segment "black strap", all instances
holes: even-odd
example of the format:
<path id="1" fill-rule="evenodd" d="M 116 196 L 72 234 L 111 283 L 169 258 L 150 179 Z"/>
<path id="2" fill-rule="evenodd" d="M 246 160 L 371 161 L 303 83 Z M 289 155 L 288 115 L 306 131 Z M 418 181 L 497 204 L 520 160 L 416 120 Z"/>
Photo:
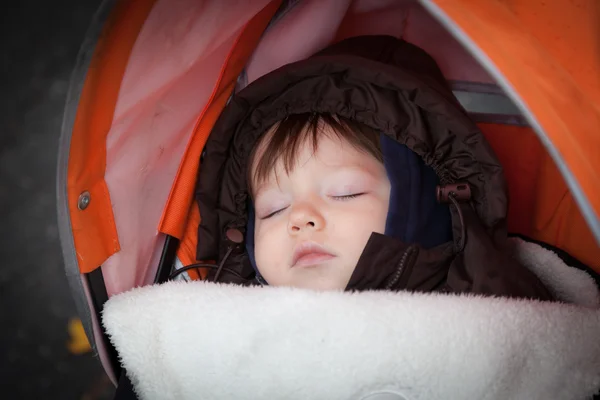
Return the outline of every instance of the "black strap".
<path id="1" fill-rule="evenodd" d="M 176 256 L 176 252 L 178 248 L 179 244 L 179 240 L 177 238 L 167 235 L 166 237 L 154 282 L 155 283 L 163 283 L 167 281 L 172 271 Z"/>
<path id="2" fill-rule="evenodd" d="M 109 339 L 105 328 L 101 321 L 102 321 L 102 311 L 108 298 L 106 287 L 101 268 L 100 267 L 85 275 L 88 281 L 93 306 L 100 329 L 101 336 L 95 338 L 96 341 L 102 341 L 105 347 L 108 358 L 111 365 L 116 376 L 120 376 L 121 372 L 121 368 L 117 351 Z"/>
<path id="3" fill-rule="evenodd" d="M 122 369 L 114 399 L 115 400 L 139 400 L 133 388 L 133 386 L 124 369 Z"/>
<path id="4" fill-rule="evenodd" d="M 176 252 L 179 242 L 176 238 L 167 235 L 157 270 L 155 279 L 155 283 L 161 283 L 166 282 L 171 271 L 175 258 Z M 115 394 L 114 400 L 139 400 L 134 390 L 133 385 L 126 373 L 125 369 L 121 367 L 118 385 Z M 109 350 L 112 350 L 116 360 L 116 350 L 111 345 Z M 105 288 L 103 280 L 101 286 Z M 115 365 L 119 366 L 118 361 Z"/>

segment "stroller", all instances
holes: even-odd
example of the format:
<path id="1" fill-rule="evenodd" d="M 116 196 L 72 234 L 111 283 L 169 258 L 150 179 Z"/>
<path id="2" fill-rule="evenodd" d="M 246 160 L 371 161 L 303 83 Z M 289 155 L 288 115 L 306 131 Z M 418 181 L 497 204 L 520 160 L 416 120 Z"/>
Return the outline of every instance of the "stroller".
<path id="1" fill-rule="evenodd" d="M 440 398 L 436 388 L 448 398 L 472 398 L 483 390 L 473 382 L 471 391 L 449 389 L 458 375 L 444 370 L 442 361 L 425 374 L 442 382 L 428 392 L 420 392 L 416 381 L 405 381 L 399 387 L 392 384 L 394 376 L 374 378 L 359 368 L 343 372 L 361 383 L 350 391 L 334 390 L 338 385 L 315 385 L 314 392 L 299 391 L 299 382 L 256 383 L 256 375 L 224 364 L 195 374 L 217 375 L 224 369 L 237 376 L 226 391 L 198 391 L 193 375 L 183 373 L 186 368 L 209 367 L 216 361 L 207 355 L 214 342 L 187 335 L 177 343 L 180 350 L 193 346 L 195 359 L 206 356 L 205 364 L 175 358 L 176 368 L 168 356 L 149 371 L 138 371 L 139 346 L 155 350 L 153 339 L 140 336 L 142 329 L 152 330 L 158 316 L 170 314 L 188 318 L 196 312 L 208 322 L 221 318 L 208 309 L 221 294 L 201 285 L 208 270 L 188 267 L 197 265 L 197 229 L 202 217 L 193 197 L 204 148 L 216 122 L 233 93 L 276 68 L 303 59 L 333 43 L 358 35 L 388 35 L 401 38 L 424 49 L 435 59 L 459 102 L 481 129 L 503 166 L 510 198 L 508 232 L 551 247 L 554 254 L 567 257 L 598 284 L 600 267 L 600 159 L 594 155 L 600 148 L 600 80 L 597 47 L 600 4 L 593 0 L 575 2 L 399 0 L 281 1 L 260 0 L 232 5 L 227 1 L 167 0 L 105 1 L 99 9 L 81 51 L 72 80 L 65 111 L 58 169 L 58 202 L 59 224 L 67 275 L 86 333 L 106 372 L 121 391 L 133 384 L 138 395 L 145 398 L 185 398 L 188 392 L 202 397 L 308 398 Z M 549 306 L 542 312 L 573 315 L 573 335 L 586 344 L 586 352 L 574 345 L 569 351 L 573 358 L 557 365 L 574 386 L 553 389 L 557 398 L 582 398 L 593 395 L 600 385 L 600 349 L 594 336 L 600 333 L 598 304 L 591 298 L 555 311 Z M 527 384 L 492 370 L 482 382 L 503 382 L 486 388 L 489 398 L 523 398 L 524 393 L 540 397 L 551 389 L 527 393 Z M 524 319 L 534 319 L 538 310 L 528 304 L 485 301 L 481 303 L 498 316 L 509 306 Z M 110 300 L 112 310 L 134 304 L 147 323 L 136 325 L 129 312 L 113 311 L 111 322 L 100 322 Z M 196 285 L 178 283 L 176 300 L 166 285 L 152 285 L 170 280 L 176 270 Z M 567 334 L 561 331 L 537 339 L 542 347 Z M 246 293 L 241 289 L 226 295 L 244 302 Z M 436 308 L 440 299 L 421 298 L 426 307 Z M 458 307 L 470 307 L 464 298 L 448 300 Z M 142 287 L 145 300 L 138 300 L 131 289 Z M 241 317 L 232 310 L 218 312 L 231 316 L 231 324 Z M 569 362 L 578 364 L 575 375 L 566 375 Z M 506 392 L 505 387 L 522 387 L 524 391 Z M 216 330 L 203 332 L 213 338 L 220 333 Z M 386 297 L 365 299 L 386 303 Z M 439 346 L 450 346 L 439 337 Z M 539 326 L 527 334 L 548 328 Z M 176 311 L 166 305 L 180 304 Z"/>

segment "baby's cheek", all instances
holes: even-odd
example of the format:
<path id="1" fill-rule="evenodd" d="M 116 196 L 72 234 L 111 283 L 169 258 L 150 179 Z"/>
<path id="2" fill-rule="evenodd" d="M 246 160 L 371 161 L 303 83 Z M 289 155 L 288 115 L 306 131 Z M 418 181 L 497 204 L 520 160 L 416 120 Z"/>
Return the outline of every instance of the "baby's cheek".
<path id="1" fill-rule="evenodd" d="M 280 279 L 281 266 L 283 261 L 283 245 L 281 242 L 280 235 L 275 234 L 272 230 L 257 226 L 255 233 L 255 256 L 257 269 L 260 273 L 267 281 L 276 283 Z"/>
<path id="2" fill-rule="evenodd" d="M 332 234 L 334 240 L 345 249 L 346 254 L 356 255 L 362 252 L 363 248 L 371 234 L 374 225 L 371 217 L 362 213 L 354 213 L 343 216 L 337 219 Z"/>
<path id="3" fill-rule="evenodd" d="M 353 218 L 348 218 L 347 221 L 352 221 L 350 226 L 345 226 L 342 230 L 348 236 L 346 242 L 352 246 L 351 251 L 357 262 L 373 232 L 382 234 L 385 232 L 385 228 L 387 215 L 387 210 L 382 210 L 378 207 L 372 207 L 366 206 L 362 211 L 354 213 Z"/>
<path id="4" fill-rule="evenodd" d="M 366 216 L 365 227 L 368 227 L 371 232 L 384 233 L 386 225 L 387 216 L 389 209 L 389 200 L 377 199 L 368 205 L 366 214 L 363 214 Z"/>
<path id="5" fill-rule="evenodd" d="M 257 229 L 255 232 L 255 236 L 254 240 L 255 242 L 255 247 L 254 249 L 257 266 L 259 269 L 264 262 L 265 258 L 265 254 L 267 250 L 265 245 L 267 241 L 263 232 L 261 232 Z"/>

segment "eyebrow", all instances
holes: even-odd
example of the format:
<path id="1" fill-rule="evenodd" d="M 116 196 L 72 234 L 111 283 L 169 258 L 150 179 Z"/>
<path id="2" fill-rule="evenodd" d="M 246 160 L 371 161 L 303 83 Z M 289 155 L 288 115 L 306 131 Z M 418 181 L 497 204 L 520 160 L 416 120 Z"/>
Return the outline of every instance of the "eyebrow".
<path id="1" fill-rule="evenodd" d="M 256 200 L 257 195 L 261 193 L 259 192 L 267 187 L 271 186 L 270 182 L 270 179 L 263 179 L 261 183 L 256 186 L 254 184 L 250 184 L 250 188 L 249 192 L 252 200 Z M 277 183 L 278 182 L 278 178 L 276 178 Z"/>
<path id="2" fill-rule="evenodd" d="M 253 204 L 255 206 L 257 205 L 258 201 L 259 200 L 266 195 L 265 192 L 265 191 L 261 192 L 257 192 L 256 195 L 252 196 Z M 269 189 L 269 192 L 273 190 L 274 191 L 273 189 Z"/>

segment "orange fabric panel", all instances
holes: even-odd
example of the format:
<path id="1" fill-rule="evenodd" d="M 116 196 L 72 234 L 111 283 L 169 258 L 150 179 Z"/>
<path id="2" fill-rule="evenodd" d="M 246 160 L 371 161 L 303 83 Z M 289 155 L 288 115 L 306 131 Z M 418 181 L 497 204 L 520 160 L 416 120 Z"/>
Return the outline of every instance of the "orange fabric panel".
<path id="1" fill-rule="evenodd" d="M 600 247 L 595 240 L 567 187 L 563 178 L 550 156 L 546 151 L 531 128 L 507 125 L 479 124 L 480 128 L 495 152 L 503 167 L 508 185 L 509 200 L 508 219 L 508 230 L 512 233 L 518 233 L 551 244 L 564 250 L 600 273 Z"/>
<path id="2" fill-rule="evenodd" d="M 200 154 L 216 121 L 234 88 L 238 77 L 256 46 L 264 30 L 281 3 L 280 0 L 271 2 L 247 23 L 240 33 L 222 69 L 220 77 L 210 98 L 198 121 L 184 154 L 159 225 L 159 231 L 180 239 L 184 236 L 189 210 L 194 198 L 194 193 L 199 166 Z"/>
<path id="3" fill-rule="evenodd" d="M 510 125 L 484 124 L 478 124 L 479 127 L 492 147 L 503 167 L 508 186 L 509 201 L 508 216 L 508 232 L 520 233 L 531 236 L 534 226 L 534 212 L 537 200 L 537 181 L 539 174 L 541 160 L 545 157 L 545 152 L 536 136 L 530 128 Z"/>
<path id="4" fill-rule="evenodd" d="M 197 203 L 196 202 L 192 202 L 187 218 L 185 231 L 177 251 L 177 256 L 184 266 L 200 262 L 196 259 L 197 237 L 197 230 L 200 223 L 200 215 Z M 206 277 L 207 271 L 206 269 L 192 269 L 187 272 L 191 279 L 195 280 Z"/>
<path id="5" fill-rule="evenodd" d="M 196 252 L 197 242 L 195 239 L 197 236 L 197 230 L 200 223 L 200 213 L 196 202 L 192 202 L 188 214 L 186 222 L 186 228 L 177 251 L 177 256 L 184 266 L 198 262 L 196 259 Z"/>
<path id="6" fill-rule="evenodd" d="M 526 28 L 544 47 L 551 57 L 558 61 L 584 91 L 596 104 L 600 104 L 600 0 L 571 0 L 567 1 L 545 0 L 497 0 L 505 5 Z"/>
<path id="7" fill-rule="evenodd" d="M 67 190 L 72 229 L 79 268 L 82 273 L 90 272 L 98 267 L 110 256 L 120 249 L 109 193 L 104 178 L 106 163 L 106 136 L 110 128 L 123 74 L 125 70 L 131 50 L 142 26 L 154 3 L 154 0 L 132 2 L 124 1 L 118 2 L 107 21 L 95 49 L 81 93 L 71 138 L 68 169 Z M 89 206 L 83 210 L 78 209 L 78 198 L 85 190 L 90 193 Z"/>
<path id="8" fill-rule="evenodd" d="M 593 78 L 587 79 L 585 71 L 571 66 L 578 64 L 580 53 L 560 52 L 565 46 L 551 45 L 559 38 L 571 40 L 578 35 L 583 35 L 577 39 L 589 44 L 598 41 L 597 26 L 590 18 L 590 14 L 597 16 L 598 7 L 595 0 L 583 1 L 557 0 L 542 2 L 538 0 L 504 1 L 435 0 L 435 4 L 469 36 L 502 73 L 535 117 L 576 179 L 598 218 L 600 212 L 600 158 L 596 154 L 600 148 L 600 105 L 592 100 L 597 98 L 593 91 Z M 549 29 L 541 30 L 541 26 L 548 23 L 549 15 L 552 21 L 563 19 L 561 26 L 564 32 L 553 32 Z M 551 7 L 546 11 L 536 16 L 541 20 L 530 26 L 534 13 L 545 7 Z M 591 65 L 591 73 L 598 72 L 600 65 Z M 582 62 L 599 62 L 582 56 Z M 597 43 L 593 51 L 591 47 L 589 52 L 597 52 Z M 587 28 L 577 28 L 581 23 Z"/>
<path id="9" fill-rule="evenodd" d="M 595 270 L 600 273 L 600 246 L 596 241 L 591 232 L 573 197 L 569 191 L 563 178 L 550 156 L 546 154 L 541 166 L 538 181 L 538 200 L 534 223 L 534 232 L 532 236 L 539 240 L 552 244 L 566 251 Z"/>

